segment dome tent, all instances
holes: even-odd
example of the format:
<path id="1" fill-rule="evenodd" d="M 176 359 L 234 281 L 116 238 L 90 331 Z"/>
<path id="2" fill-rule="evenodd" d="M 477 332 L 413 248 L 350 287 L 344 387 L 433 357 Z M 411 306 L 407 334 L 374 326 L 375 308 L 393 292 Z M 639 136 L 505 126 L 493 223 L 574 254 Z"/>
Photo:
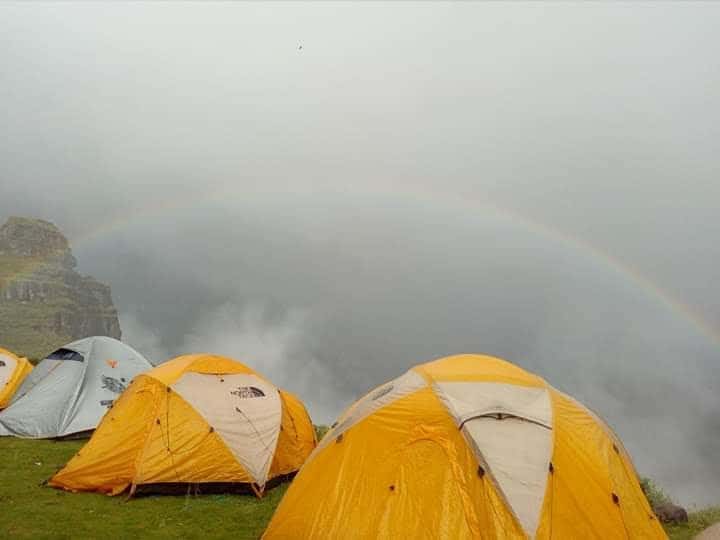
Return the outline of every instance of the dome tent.
<path id="1" fill-rule="evenodd" d="M 293 395 L 277 388 L 246 365 L 226 357 L 200 354 L 177 357 L 136 378 L 105 417 L 91 439 L 70 462 L 49 481 L 49 485 L 72 491 L 95 491 L 117 495 L 129 489 L 131 495 L 138 486 L 145 491 L 163 491 L 181 484 L 250 486 L 259 497 L 269 482 L 296 472 L 315 446 L 314 428 L 302 403 Z"/>
<path id="2" fill-rule="evenodd" d="M 10 435 L 29 438 L 46 438 L 63 437 L 93 430 L 113 402 L 137 374 L 152 368 L 151 364 L 137 352 L 128 346 L 112 338 L 98 336 L 78 340 L 55 351 L 37 365 L 15 393 L 8 408 L 0 412 L 0 435 Z"/>
<path id="3" fill-rule="evenodd" d="M 8 406 L 13 395 L 28 374 L 32 371 L 33 367 L 31 363 L 25 358 L 19 357 L 7 350 L 0 348 L 0 411 Z"/>
<path id="4" fill-rule="evenodd" d="M 445 538 L 666 538 L 643 493 L 627 452 L 606 424 L 582 405 L 548 385 L 544 380 L 500 359 L 475 355 L 458 355 L 423 364 L 366 395 L 345 411 L 313 452 L 286 493 L 268 527 L 263 538 Z"/>

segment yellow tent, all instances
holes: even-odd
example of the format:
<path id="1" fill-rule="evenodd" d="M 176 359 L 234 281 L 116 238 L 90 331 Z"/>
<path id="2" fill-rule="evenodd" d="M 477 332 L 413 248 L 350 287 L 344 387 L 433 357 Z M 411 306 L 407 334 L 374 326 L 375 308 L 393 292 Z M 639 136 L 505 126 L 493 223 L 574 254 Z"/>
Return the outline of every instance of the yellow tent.
<path id="1" fill-rule="evenodd" d="M 25 358 L 19 357 L 7 350 L 0 348 L 0 410 L 6 408 L 10 403 L 11 399 L 24 380 L 33 368 L 32 364 Z"/>
<path id="2" fill-rule="evenodd" d="M 628 454 L 608 426 L 585 407 L 547 384 L 543 379 L 502 360 L 486 356 L 460 355 L 422 364 L 365 396 L 345 411 L 315 449 L 287 491 L 265 533 L 264 539 L 342 538 L 347 539 L 441 538 L 446 539 L 550 538 L 569 539 L 660 538 L 666 537 L 642 492 Z"/>
<path id="3" fill-rule="evenodd" d="M 268 482 L 296 472 L 315 446 L 316 440 L 312 423 L 302 403 L 293 395 L 279 389 L 244 364 L 225 357 L 202 354 L 181 356 L 135 378 L 105 416 L 89 442 L 49 481 L 49 485 L 73 491 L 96 491 L 116 495 L 130 488 L 131 495 L 139 485 L 146 489 L 180 484 L 248 484 L 260 497 Z"/>

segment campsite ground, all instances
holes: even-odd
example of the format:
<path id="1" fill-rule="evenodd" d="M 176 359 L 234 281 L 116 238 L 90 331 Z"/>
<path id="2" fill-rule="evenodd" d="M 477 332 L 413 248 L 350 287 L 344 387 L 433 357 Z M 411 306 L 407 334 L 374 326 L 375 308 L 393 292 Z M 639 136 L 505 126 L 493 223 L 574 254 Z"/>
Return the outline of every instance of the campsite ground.
<path id="1" fill-rule="evenodd" d="M 265 498 L 259 500 L 252 496 L 236 495 L 174 496 L 140 497 L 126 502 L 125 498 L 83 493 L 73 494 L 39 485 L 66 463 L 85 441 L 35 441 L 2 437 L 0 441 L 0 505 L 2 517 L 0 521 L 0 538 L 103 538 L 213 538 L 258 539 L 287 487 L 283 485 L 269 491 Z"/>
<path id="2" fill-rule="evenodd" d="M 2 517 L 0 521 L 0 538 L 174 538 L 216 538 L 255 539 L 260 536 L 287 486 L 283 485 L 271 490 L 262 501 L 251 496 L 229 495 L 184 496 L 160 496 L 136 498 L 126 502 L 124 498 L 82 493 L 72 494 L 39 485 L 65 463 L 85 441 L 35 441 L 2 437 L 0 441 L 0 505 Z M 668 528 L 671 539 L 689 539 L 714 521 L 720 521 L 720 508 L 693 513 L 687 526 Z"/>

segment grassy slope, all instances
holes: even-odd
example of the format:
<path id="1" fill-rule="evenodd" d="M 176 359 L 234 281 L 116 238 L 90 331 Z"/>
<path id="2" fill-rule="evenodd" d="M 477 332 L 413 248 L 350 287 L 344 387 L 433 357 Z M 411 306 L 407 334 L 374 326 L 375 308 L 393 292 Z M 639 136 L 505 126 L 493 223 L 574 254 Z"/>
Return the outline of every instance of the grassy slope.
<path id="1" fill-rule="evenodd" d="M 2 286 L 5 281 L 17 276 L 21 276 L 30 273 L 42 263 L 42 259 L 35 257 L 21 257 L 6 255 L 2 255 L 0 258 L 0 286 Z"/>
<path id="2" fill-rule="evenodd" d="M 52 325 L 52 319 L 58 312 L 75 309 L 75 305 L 69 298 L 61 296 L 41 303 L 0 302 L 0 346 L 10 350 L 22 356 L 27 356 L 34 359 L 41 358 L 56 348 L 73 340 L 70 336 L 53 333 L 50 329 Z M 0 257 L 0 293 L 7 282 L 19 277 L 27 277 L 43 263 L 43 259 L 30 257 L 16 257 L 4 255 Z"/>
<path id="3" fill-rule="evenodd" d="M 43 304 L 37 305 L 16 303 L 8 305 L 0 305 L 0 325 L 4 325 L 0 330 L 0 346 L 23 356 L 36 360 L 44 357 L 55 349 L 74 340 L 71 336 L 54 333 L 48 329 L 52 315 L 64 307 L 51 304 Z"/>
<path id="4" fill-rule="evenodd" d="M 126 502 L 124 498 L 82 493 L 72 494 L 38 485 L 56 471 L 77 451 L 84 441 L 68 441 L 60 442 L 24 440 L 2 437 L 0 441 L 0 454 L 2 461 L 0 468 L 0 538 L 96 538 L 105 540 L 109 538 L 231 538 L 235 540 L 259 538 L 287 486 L 283 485 L 269 491 L 262 501 L 250 496 L 231 495 L 183 496 L 162 496 L 137 498 Z M 672 540 L 689 540 L 701 530 L 720 519 L 720 507 L 692 513 L 688 525 L 666 528 Z"/>
<path id="5" fill-rule="evenodd" d="M 82 493 L 73 494 L 38 485 L 56 471 L 77 451 L 84 441 L 66 441 L 60 442 L 24 440 L 2 437 L 0 441 L 0 454 L 2 461 L 0 468 L 0 538 L 96 538 L 105 540 L 109 538 L 222 538 L 245 539 L 259 538 L 287 486 L 283 485 L 269 491 L 262 500 L 241 495 L 173 496 L 141 497 L 126 502 L 124 498 Z"/>
<path id="6" fill-rule="evenodd" d="M 720 506 L 689 513 L 689 523 L 676 526 L 667 526 L 666 529 L 671 539 L 676 540 L 689 540 L 706 528 L 716 522 L 720 522 Z"/>
<path id="7" fill-rule="evenodd" d="M 692 539 L 698 533 L 714 523 L 720 521 L 720 507 L 714 507 L 689 513 L 689 522 L 681 525 L 668 525 L 665 527 L 670 537 L 674 540 L 679 540 Z M 653 507 L 668 503 L 673 503 L 672 498 L 659 486 L 650 479 L 646 478 L 641 478 L 641 485 L 646 496 Z"/>

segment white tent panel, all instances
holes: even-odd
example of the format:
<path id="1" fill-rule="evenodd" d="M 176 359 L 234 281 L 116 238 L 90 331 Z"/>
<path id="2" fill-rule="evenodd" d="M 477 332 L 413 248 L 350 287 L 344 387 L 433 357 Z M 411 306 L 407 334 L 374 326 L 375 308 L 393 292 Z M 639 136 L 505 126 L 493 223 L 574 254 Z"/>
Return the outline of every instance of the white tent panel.
<path id="1" fill-rule="evenodd" d="M 265 485 L 277 444 L 282 420 L 282 406 L 278 389 L 271 384 L 255 375 L 245 374 L 233 374 L 215 375 L 196 373 L 185 373 L 171 388 L 199 412 L 225 443 L 238 461 L 260 486 Z"/>
<path id="2" fill-rule="evenodd" d="M 552 409 L 547 389 L 488 382 L 441 382 L 434 385 L 436 392 L 462 429 L 464 435 L 475 451 L 480 465 L 494 481 L 528 536 L 534 537 L 538 526 L 544 498 L 552 451 Z"/>

